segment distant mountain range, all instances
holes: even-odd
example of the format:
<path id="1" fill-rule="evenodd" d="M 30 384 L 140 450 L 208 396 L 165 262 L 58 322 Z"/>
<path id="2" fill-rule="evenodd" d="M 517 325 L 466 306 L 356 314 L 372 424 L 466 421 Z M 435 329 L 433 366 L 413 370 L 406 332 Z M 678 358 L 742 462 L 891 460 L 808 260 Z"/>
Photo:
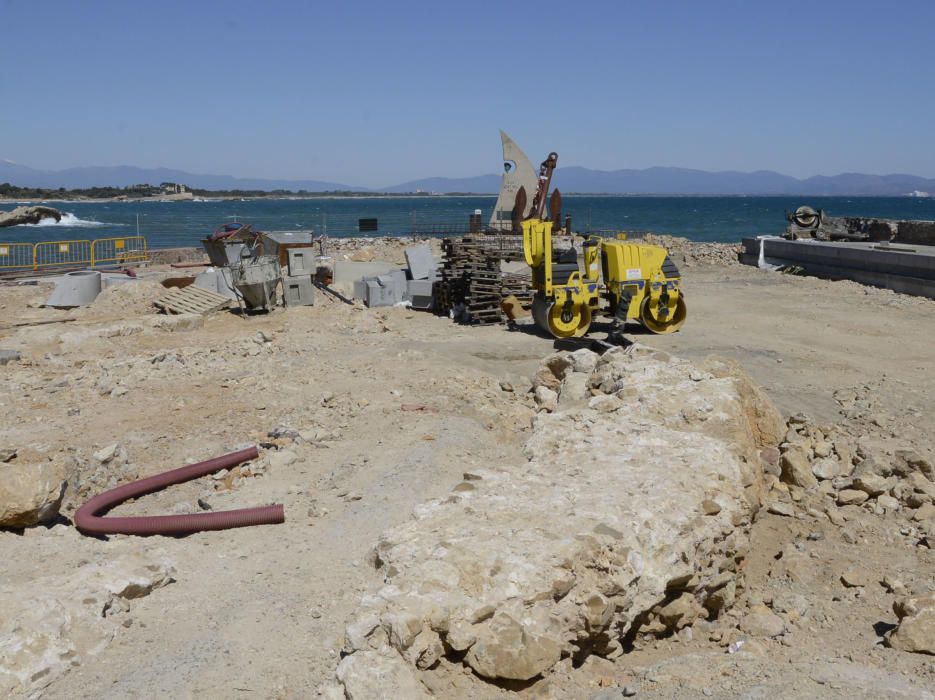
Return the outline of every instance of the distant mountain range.
<path id="1" fill-rule="evenodd" d="M 556 169 L 552 184 L 567 193 L 618 194 L 722 195 L 903 196 L 918 192 L 935 193 L 935 180 L 906 174 L 874 175 L 854 173 L 798 179 L 771 171 L 740 172 L 732 171 L 712 172 L 685 168 L 659 167 L 605 171 L 573 166 Z M 273 190 L 342 191 L 402 193 L 419 191 L 445 193 L 449 192 L 491 194 L 498 192 L 501 178 L 495 174 L 463 178 L 426 178 L 380 188 L 370 188 L 317 180 L 284 180 L 241 178 L 223 175 L 201 175 L 173 169 L 151 169 L 128 166 L 84 167 L 55 171 L 39 170 L 0 159 L 0 181 L 23 187 L 80 189 L 98 186 L 124 187 L 136 184 L 183 183 L 193 188 L 213 190 Z"/>

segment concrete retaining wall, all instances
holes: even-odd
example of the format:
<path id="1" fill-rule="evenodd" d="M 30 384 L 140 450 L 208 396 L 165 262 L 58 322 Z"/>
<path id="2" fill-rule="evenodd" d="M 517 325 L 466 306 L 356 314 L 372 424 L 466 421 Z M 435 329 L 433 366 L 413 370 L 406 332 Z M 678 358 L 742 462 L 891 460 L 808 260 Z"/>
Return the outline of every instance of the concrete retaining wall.
<path id="1" fill-rule="evenodd" d="M 889 247 L 874 243 L 794 241 L 773 238 L 763 240 L 765 258 L 771 263 L 804 269 L 807 274 L 830 279 L 846 279 L 907 294 L 935 298 L 935 249 L 922 246 L 915 248 L 897 245 Z M 743 239 L 744 251 L 741 259 L 744 264 L 757 265 L 761 240 L 754 238 Z"/>

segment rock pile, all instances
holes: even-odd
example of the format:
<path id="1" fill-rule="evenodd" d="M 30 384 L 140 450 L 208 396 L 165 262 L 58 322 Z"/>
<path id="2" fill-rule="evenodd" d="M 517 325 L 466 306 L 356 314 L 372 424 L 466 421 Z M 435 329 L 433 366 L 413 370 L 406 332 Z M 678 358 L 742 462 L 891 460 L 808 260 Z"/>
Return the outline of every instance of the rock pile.
<path id="1" fill-rule="evenodd" d="M 373 561 L 384 577 L 385 587 L 364 599 L 356 619 L 347 627 L 345 653 L 336 675 L 347 692 L 376 685 L 384 674 L 417 688 L 418 671 L 446 664 L 495 682 L 526 681 L 540 677 L 563 659 L 582 660 L 593 653 L 611 659 L 624 653 L 638 635 L 668 636 L 725 611 L 743 588 L 741 566 L 748 549 L 748 529 L 762 494 L 762 471 L 755 467 L 766 436 L 781 435 L 780 416 L 749 381 L 724 362 L 712 361 L 705 368 L 638 346 L 597 355 L 587 350 L 549 356 L 533 380 L 540 410 L 525 450 L 529 463 L 466 473 L 447 498 L 417 506 L 413 523 L 386 532 L 374 550 Z"/>
<path id="2" fill-rule="evenodd" d="M 739 265 L 739 258 L 742 248 L 741 244 L 734 244 L 692 241 L 686 238 L 660 234 L 646 234 L 642 240 L 648 243 L 665 247 L 671 255 L 681 258 L 687 268 L 700 265 L 715 265 L 720 266 Z"/>
<path id="3" fill-rule="evenodd" d="M 908 520 L 922 542 L 930 546 L 935 542 L 935 468 L 931 461 L 913 449 L 888 447 L 886 443 L 870 435 L 855 437 L 838 427 L 812 425 L 804 415 L 792 416 L 784 441 L 777 452 L 764 452 L 764 467 L 767 473 L 768 486 L 775 497 L 768 506 L 771 511 L 783 515 L 793 515 L 798 510 L 824 512 L 832 522 L 844 520 L 838 509 L 848 507 L 860 507 L 879 515 L 896 514 Z"/>

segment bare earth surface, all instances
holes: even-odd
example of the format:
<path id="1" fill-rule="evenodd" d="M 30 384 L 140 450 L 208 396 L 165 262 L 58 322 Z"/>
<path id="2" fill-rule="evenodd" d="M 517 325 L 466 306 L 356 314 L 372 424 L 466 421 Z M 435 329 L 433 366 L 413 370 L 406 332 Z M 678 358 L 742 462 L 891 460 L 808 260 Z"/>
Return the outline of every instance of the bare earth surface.
<path id="1" fill-rule="evenodd" d="M 124 555 L 171 561 L 173 581 L 108 611 L 101 648 L 19 686 L 0 686 L 10 692 L 51 698 L 200 697 L 237 698 L 306 698 L 333 683 L 347 624 L 363 596 L 383 584 L 370 555 L 382 532 L 409 520 L 415 505 L 447 495 L 466 472 L 499 464 L 520 464 L 537 408 L 529 382 L 543 358 L 563 346 L 528 329 L 464 327 L 427 313 L 398 308 L 372 310 L 335 303 L 318 294 L 318 305 L 247 318 L 221 311 L 190 331 L 154 329 L 147 300 L 118 299 L 75 313 L 36 308 L 50 289 L 0 286 L 0 324 L 74 316 L 75 322 L 0 330 L 0 348 L 19 350 L 23 358 L 0 367 L 0 447 L 18 451 L 10 465 L 64 459 L 81 478 L 83 493 L 67 493 L 60 524 L 0 532 L 4 587 L 13 598 L 51 594 L 79 572 Z M 729 613 L 663 639 L 637 637 L 631 649 L 613 660 L 591 656 L 576 668 L 569 658 L 536 682 L 514 686 L 488 684 L 444 664 L 422 675 L 428 689 L 444 697 L 666 698 L 723 697 L 935 697 L 935 656 L 888 647 L 882 637 L 898 622 L 891 605 L 900 595 L 929 593 L 935 585 L 935 555 L 914 507 L 841 503 L 844 485 L 825 480 L 808 491 L 773 479 L 772 499 L 785 506 L 761 510 L 753 526 L 744 589 Z M 827 441 L 866 460 L 891 461 L 898 449 L 911 449 L 931 461 L 935 408 L 935 302 L 839 282 L 780 275 L 745 267 L 698 262 L 682 265 L 690 318 L 682 332 L 654 337 L 633 328 L 628 338 L 699 363 L 711 354 L 736 360 L 788 418 L 815 455 Z M 198 534 L 182 538 L 82 538 L 66 520 L 86 497 L 118 483 L 233 451 L 247 444 L 262 444 L 261 457 L 247 472 L 202 478 L 121 506 L 117 514 L 154 514 L 284 503 L 287 524 Z M 744 619 L 765 608 L 783 624 L 781 634 L 757 634 Z M 93 454 L 116 443 L 116 454 L 103 462 Z"/>

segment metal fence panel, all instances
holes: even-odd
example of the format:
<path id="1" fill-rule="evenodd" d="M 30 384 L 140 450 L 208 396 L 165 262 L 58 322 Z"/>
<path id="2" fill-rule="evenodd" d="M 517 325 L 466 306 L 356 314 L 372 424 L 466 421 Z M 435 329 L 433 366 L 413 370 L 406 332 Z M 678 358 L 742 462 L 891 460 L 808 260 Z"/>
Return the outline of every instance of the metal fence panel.
<path id="1" fill-rule="evenodd" d="M 118 238 L 98 239 L 93 241 L 91 251 L 91 267 L 101 264 L 119 264 L 145 261 L 147 257 L 146 239 L 142 236 L 130 236 Z"/>
<path id="2" fill-rule="evenodd" d="M 13 268 L 32 268 L 34 263 L 34 245 L 30 243 L 0 243 L 0 269 Z"/>
<path id="3" fill-rule="evenodd" d="M 34 253 L 34 268 L 49 267 L 61 267 L 81 265 L 90 265 L 92 261 L 91 252 L 92 242 L 88 240 L 74 240 L 70 241 L 60 241 L 42 242 L 35 244 Z"/>

